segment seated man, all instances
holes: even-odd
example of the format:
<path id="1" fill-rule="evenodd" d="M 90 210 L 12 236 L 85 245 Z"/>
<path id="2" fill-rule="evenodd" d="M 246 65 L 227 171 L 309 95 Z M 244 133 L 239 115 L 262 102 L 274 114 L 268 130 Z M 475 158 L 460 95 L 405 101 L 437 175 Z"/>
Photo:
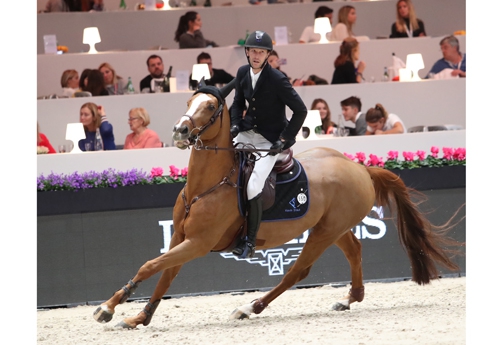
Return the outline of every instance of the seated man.
<path id="1" fill-rule="evenodd" d="M 321 38 L 320 34 L 314 33 L 314 25 L 305 27 L 299 39 L 299 43 L 304 43 L 319 42 Z M 329 18 L 331 25 L 332 23 L 334 10 L 326 6 L 320 6 L 315 13 L 315 19 L 318 18 L 325 17 Z M 330 39 L 331 31 L 325 35 L 329 41 Z"/>
<path id="2" fill-rule="evenodd" d="M 430 75 L 434 75 L 438 79 L 444 79 L 457 76 L 462 77 L 466 77 L 466 54 L 460 52 L 459 41 L 455 36 L 447 36 L 440 41 L 440 46 L 443 56 L 443 58 L 437 61 L 433 66 L 426 77 L 426 79 L 430 79 Z"/>
<path id="3" fill-rule="evenodd" d="M 154 93 L 159 88 L 161 88 L 161 92 L 170 92 L 170 87 L 168 83 L 165 83 L 165 77 L 167 77 L 167 81 L 169 76 L 164 74 L 164 65 L 161 57 L 157 55 L 151 55 L 147 60 L 148 71 L 151 73 L 140 81 L 140 88 L 141 94 L 144 89 L 149 89 L 149 93 Z"/>
<path id="4" fill-rule="evenodd" d="M 365 116 L 361 111 L 361 102 L 359 98 L 354 96 L 352 96 L 346 99 L 345 99 L 340 102 L 343 116 L 346 121 L 350 121 L 354 122 L 356 128 L 350 128 L 346 126 L 349 130 L 349 136 L 356 136 L 365 135 L 367 129 L 367 125 L 366 121 Z"/>
<path id="5" fill-rule="evenodd" d="M 234 76 L 222 69 L 218 69 L 212 68 L 212 60 L 210 54 L 203 52 L 198 55 L 197 60 L 197 64 L 207 64 L 210 72 L 211 78 L 205 81 L 206 85 L 216 86 L 216 84 L 227 84 L 233 80 Z M 193 90 L 196 90 L 198 82 L 197 80 L 192 80 L 190 74 L 190 85 Z"/>

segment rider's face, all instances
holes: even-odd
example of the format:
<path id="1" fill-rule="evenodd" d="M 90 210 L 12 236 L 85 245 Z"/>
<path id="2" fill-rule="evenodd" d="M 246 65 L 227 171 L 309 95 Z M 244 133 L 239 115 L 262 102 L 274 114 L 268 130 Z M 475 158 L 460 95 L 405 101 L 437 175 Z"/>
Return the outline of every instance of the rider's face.
<path id="1" fill-rule="evenodd" d="M 253 48 L 249 48 L 247 51 L 247 56 L 249 57 L 249 61 L 252 68 L 255 69 L 260 70 L 263 63 L 269 55 L 269 51 L 265 49 Z"/>

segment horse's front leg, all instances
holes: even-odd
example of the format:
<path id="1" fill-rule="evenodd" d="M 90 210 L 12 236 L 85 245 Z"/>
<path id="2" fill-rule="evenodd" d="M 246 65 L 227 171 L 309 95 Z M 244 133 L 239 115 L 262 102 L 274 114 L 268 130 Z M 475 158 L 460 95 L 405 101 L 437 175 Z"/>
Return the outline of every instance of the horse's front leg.
<path id="1" fill-rule="evenodd" d="M 135 290 L 141 282 L 161 271 L 172 268 L 162 276 L 151 299 L 152 305 L 163 296 L 183 264 L 195 258 L 206 255 L 210 250 L 210 246 L 203 245 L 203 241 L 197 241 L 195 242 L 188 240 L 183 241 L 182 235 L 175 233 L 172 239 L 174 246 L 171 245 L 171 249 L 166 253 L 156 258 L 145 263 L 139 270 L 133 279 L 126 284 L 123 288 L 114 293 L 112 297 L 98 307 L 94 313 L 94 320 L 102 323 L 109 322 L 112 318 L 117 305 L 125 302 Z"/>

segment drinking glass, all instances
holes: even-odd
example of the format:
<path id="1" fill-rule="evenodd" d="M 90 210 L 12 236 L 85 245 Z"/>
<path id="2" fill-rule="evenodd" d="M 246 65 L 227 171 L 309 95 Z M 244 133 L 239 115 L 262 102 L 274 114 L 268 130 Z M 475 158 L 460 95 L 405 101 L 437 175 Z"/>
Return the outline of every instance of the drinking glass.
<path id="1" fill-rule="evenodd" d="M 85 151 L 93 151 L 93 143 L 91 140 L 89 143 L 85 143 Z"/>
<path id="2" fill-rule="evenodd" d="M 59 153 L 63 153 L 67 152 L 67 150 L 66 145 L 58 145 L 58 151 Z"/>

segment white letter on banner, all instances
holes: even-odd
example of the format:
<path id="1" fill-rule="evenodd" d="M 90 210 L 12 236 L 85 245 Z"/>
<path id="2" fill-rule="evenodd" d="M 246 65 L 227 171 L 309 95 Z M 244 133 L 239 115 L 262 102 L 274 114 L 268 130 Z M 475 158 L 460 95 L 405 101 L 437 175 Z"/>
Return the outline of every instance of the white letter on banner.
<path id="1" fill-rule="evenodd" d="M 170 244 L 172 233 L 173 220 L 167 220 L 165 221 L 159 221 L 159 225 L 162 226 L 163 230 L 164 248 L 160 249 L 160 253 L 164 253 L 168 252 Z"/>

